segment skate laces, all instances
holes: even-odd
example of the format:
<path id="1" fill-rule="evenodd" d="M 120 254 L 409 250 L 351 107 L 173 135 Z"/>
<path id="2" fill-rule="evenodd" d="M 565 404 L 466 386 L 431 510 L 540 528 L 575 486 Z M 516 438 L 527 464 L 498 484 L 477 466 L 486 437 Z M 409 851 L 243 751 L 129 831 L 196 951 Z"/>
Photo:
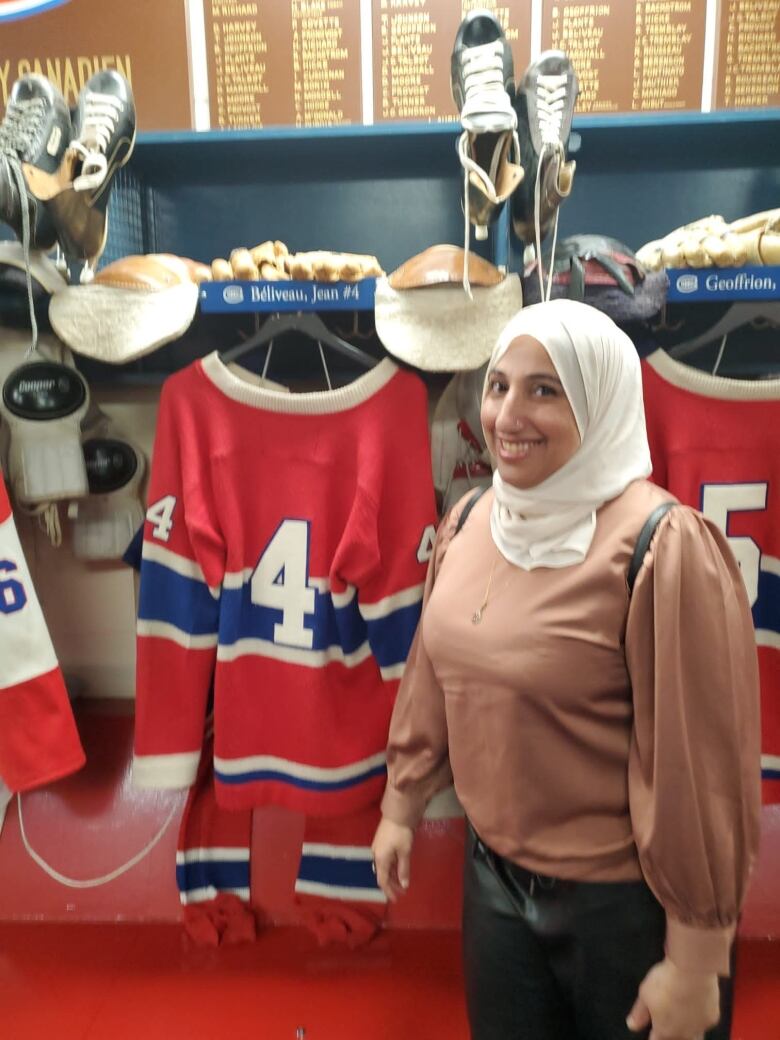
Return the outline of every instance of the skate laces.
<path id="1" fill-rule="evenodd" d="M 542 150 L 537 167 L 534 191 L 534 224 L 538 274 L 542 301 L 550 301 L 554 271 L 554 259 L 557 237 L 559 212 L 556 208 L 553 224 L 553 234 L 547 285 L 545 290 L 541 246 L 541 178 L 544 156 L 549 153 L 558 153 L 562 163 L 565 155 L 560 136 L 567 95 L 568 78 L 567 73 L 555 75 L 541 75 L 537 76 L 536 91 L 537 120 L 542 142 Z"/>
<path id="2" fill-rule="evenodd" d="M 491 43 L 469 48 L 464 53 L 462 60 L 465 98 L 460 120 L 464 125 L 473 118 L 494 116 L 496 121 L 484 129 L 503 130 L 517 128 L 517 117 L 504 85 L 503 42 L 499 40 Z"/>
<path id="3" fill-rule="evenodd" d="M 484 170 L 469 154 L 469 132 L 464 130 L 458 140 L 457 146 L 458 156 L 464 171 L 464 258 L 463 287 L 468 296 L 473 299 L 469 281 L 468 266 L 470 247 L 470 222 L 469 215 L 470 173 L 474 173 L 483 185 L 487 194 L 497 195 L 495 184 L 503 148 L 503 141 L 499 140 L 494 151 L 489 172 Z M 512 130 L 512 142 L 514 149 L 515 162 L 520 164 L 520 149 L 519 138 L 516 130 Z"/>
<path id="4" fill-rule="evenodd" d="M 568 80 L 567 73 L 556 75 L 538 75 L 536 86 L 536 101 L 538 125 L 543 144 L 555 147 L 561 147 L 560 135 L 566 100 Z"/>
<path id="5" fill-rule="evenodd" d="M 114 132 L 123 107 L 123 102 L 113 95 L 90 92 L 86 92 L 84 122 L 78 139 L 70 143 L 71 147 L 82 156 L 82 168 L 79 176 L 74 179 L 73 186 L 76 191 L 94 190 L 104 182 L 107 171 L 106 151 Z"/>
<path id="6" fill-rule="evenodd" d="M 38 331 L 34 307 L 30 259 L 30 218 L 27 194 L 27 186 L 21 166 L 21 156 L 30 152 L 41 126 L 45 112 L 45 101 L 38 97 L 25 100 L 17 100 L 9 104 L 3 121 L 0 125 L 0 177 L 3 172 L 3 165 L 7 169 L 9 186 L 15 187 L 18 194 L 22 226 L 22 242 L 31 330 L 31 342 L 25 354 L 26 359 L 37 349 Z"/>

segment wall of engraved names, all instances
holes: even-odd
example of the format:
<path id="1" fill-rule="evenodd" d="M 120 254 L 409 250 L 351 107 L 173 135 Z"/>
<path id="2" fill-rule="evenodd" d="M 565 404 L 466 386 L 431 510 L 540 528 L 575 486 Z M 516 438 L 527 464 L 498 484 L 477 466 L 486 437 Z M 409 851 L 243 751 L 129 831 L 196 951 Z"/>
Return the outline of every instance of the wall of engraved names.
<path id="1" fill-rule="evenodd" d="M 541 48 L 565 50 L 575 67 L 580 89 L 576 110 L 579 114 L 610 115 L 780 106 L 780 0 L 577 0 L 164 0 L 140 0 L 110 19 L 99 18 L 102 0 L 72 0 L 28 17 L 4 18 L 5 3 L 0 0 L 0 115 L 16 79 L 29 71 L 46 75 L 73 105 L 88 78 L 101 68 L 118 68 L 134 87 L 140 130 L 237 129 L 281 126 L 306 128 L 378 122 L 455 122 L 459 115 L 451 91 L 450 57 L 458 28 L 467 11 L 482 6 L 495 14 L 511 46 L 517 83 Z"/>

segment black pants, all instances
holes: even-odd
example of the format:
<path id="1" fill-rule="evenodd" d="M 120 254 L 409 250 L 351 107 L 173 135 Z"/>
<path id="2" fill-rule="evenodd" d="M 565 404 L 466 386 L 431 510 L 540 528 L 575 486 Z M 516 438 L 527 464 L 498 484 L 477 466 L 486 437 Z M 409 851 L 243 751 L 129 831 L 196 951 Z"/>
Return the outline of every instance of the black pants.
<path id="1" fill-rule="evenodd" d="M 563 881 L 532 874 L 504 859 L 485 846 L 469 826 L 467 834 L 464 880 L 463 937 L 466 994 L 472 1040 L 641 1040 L 650 1032 L 632 1033 L 624 1023 L 645 973 L 664 956 L 665 914 L 644 882 L 592 883 Z M 728 1040 L 731 986 L 723 979 L 721 1025 L 707 1033 L 707 1040 Z"/>

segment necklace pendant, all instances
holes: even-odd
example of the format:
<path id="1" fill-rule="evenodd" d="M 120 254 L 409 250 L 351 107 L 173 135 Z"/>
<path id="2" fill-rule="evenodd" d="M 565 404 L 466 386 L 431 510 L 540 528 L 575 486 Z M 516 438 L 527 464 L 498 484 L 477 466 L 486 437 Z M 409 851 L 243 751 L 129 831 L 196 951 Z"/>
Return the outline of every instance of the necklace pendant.
<path id="1" fill-rule="evenodd" d="M 476 625 L 480 623 L 482 619 L 482 608 L 478 608 L 474 613 L 471 618 L 472 624 Z"/>

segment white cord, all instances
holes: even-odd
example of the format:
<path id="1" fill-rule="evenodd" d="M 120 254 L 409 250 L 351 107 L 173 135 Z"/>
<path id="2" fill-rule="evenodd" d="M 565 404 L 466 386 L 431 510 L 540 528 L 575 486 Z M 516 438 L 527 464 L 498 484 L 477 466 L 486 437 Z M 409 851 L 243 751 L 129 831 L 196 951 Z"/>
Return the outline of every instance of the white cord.
<path id="1" fill-rule="evenodd" d="M 75 191 L 93 190 L 99 187 L 105 179 L 107 171 L 107 161 L 105 153 L 113 134 L 122 109 L 122 100 L 111 95 L 87 92 L 85 102 L 85 113 L 84 124 L 78 140 L 71 142 L 71 147 L 82 156 L 82 166 L 80 175 L 74 179 L 73 186 Z"/>
<path id="2" fill-rule="evenodd" d="M 550 301 L 554 274 L 554 260 L 558 228 L 559 208 L 556 207 L 554 217 L 552 246 L 546 290 L 544 283 L 543 261 L 541 247 L 541 180 L 542 162 L 548 146 L 545 145 L 537 167 L 534 195 L 534 222 L 538 275 L 540 287 L 540 301 L 545 302 Z"/>
<path id="3" fill-rule="evenodd" d="M 504 44 L 500 39 L 492 43 L 470 48 L 464 52 L 462 63 L 465 97 L 461 117 L 461 124 L 468 129 L 499 131 L 517 128 L 517 117 L 504 85 L 504 70 L 503 66 Z"/>
<path id="4" fill-rule="evenodd" d="M 543 161 L 548 152 L 558 153 L 561 165 L 566 158 L 560 136 L 566 98 L 568 79 L 567 73 L 556 75 L 539 75 L 537 79 L 537 90 L 536 94 L 538 122 L 543 147 L 538 162 L 534 198 L 535 233 L 541 300 L 546 302 L 550 300 L 553 280 L 555 248 L 557 243 L 558 218 L 559 212 L 556 206 L 553 237 L 547 286 L 545 291 L 541 247 L 541 188 L 540 183 Z"/>
<path id="5" fill-rule="evenodd" d="M 543 143 L 554 146 L 560 146 L 560 136 L 566 98 L 568 77 L 565 73 L 558 75 L 539 75 L 537 79 L 537 109 L 539 129 Z"/>
<path id="6" fill-rule="evenodd" d="M 274 345 L 274 338 L 269 341 L 267 352 L 265 357 L 262 371 L 261 375 L 261 379 L 265 380 L 267 371 L 269 366 L 271 355 Z"/>
<path id="7" fill-rule="evenodd" d="M 711 374 L 716 375 L 723 357 L 728 337 L 728 332 L 722 338 L 718 354 L 715 361 Z"/>
<path id="8" fill-rule="evenodd" d="M 169 814 L 159 831 L 143 849 L 129 860 L 114 870 L 100 877 L 89 879 L 74 879 L 62 874 L 49 865 L 29 844 L 23 821 L 21 793 L 17 793 L 17 799 L 18 817 L 23 844 L 28 854 L 38 866 L 54 880 L 67 887 L 79 889 L 86 889 L 100 886 L 114 880 L 132 868 L 145 858 L 158 843 L 167 830 L 180 806 L 176 804 L 173 805 Z"/>
<path id="9" fill-rule="evenodd" d="M 332 391 L 332 386 L 328 368 L 323 349 L 322 344 L 318 339 L 317 343 L 326 379 L 328 390 Z"/>
<path id="10" fill-rule="evenodd" d="M 38 521 L 39 525 L 45 532 L 51 544 L 55 548 L 60 548 L 62 541 L 62 531 L 57 502 L 51 502 L 46 504 L 42 511 L 38 515 Z"/>

